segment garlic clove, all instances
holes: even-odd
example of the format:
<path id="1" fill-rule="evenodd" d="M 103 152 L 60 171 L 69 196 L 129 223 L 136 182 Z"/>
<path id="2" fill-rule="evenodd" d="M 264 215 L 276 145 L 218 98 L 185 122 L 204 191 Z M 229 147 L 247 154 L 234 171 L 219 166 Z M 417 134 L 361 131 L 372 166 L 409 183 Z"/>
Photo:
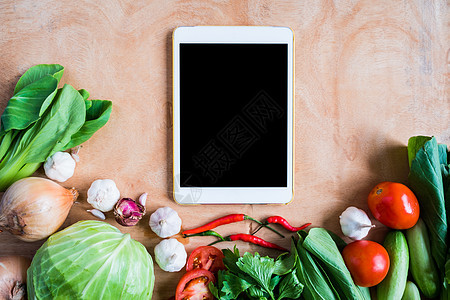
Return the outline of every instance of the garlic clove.
<path id="1" fill-rule="evenodd" d="M 187 258 L 187 254 L 183 244 L 173 238 L 163 240 L 157 245 L 156 245 L 154 250 L 155 256 L 155 260 L 162 270 L 169 272 L 177 272 L 181 270 L 185 266 Z"/>
<path id="2" fill-rule="evenodd" d="M 150 217 L 149 224 L 153 232 L 155 232 L 158 236 L 162 238 L 166 238 L 174 235 L 180 232 L 182 223 L 181 219 L 176 211 L 169 207 L 163 207 L 157 209 Z"/>
<path id="3" fill-rule="evenodd" d="M 340 220 L 341 229 L 344 235 L 349 237 L 354 240 L 360 240 L 366 237 L 371 228 L 376 227 L 371 222 L 367 214 L 362 210 L 356 207 L 350 206 L 339 216 Z"/>
<path id="4" fill-rule="evenodd" d="M 106 218 L 104 214 L 104 213 L 99 210 L 95 209 L 91 209 L 93 210 L 87 210 L 87 212 L 89 212 L 96 217 L 102 220 L 105 220 Z"/>
<path id="5" fill-rule="evenodd" d="M 100 180 L 100 179 L 93 182 L 88 190 L 87 195 L 87 202 L 91 204 L 94 208 L 99 210 L 103 212 L 107 212 L 112 210 L 117 202 L 120 198 L 120 193 L 114 181 L 110 179 L 106 179 Z"/>
<path id="6" fill-rule="evenodd" d="M 76 163 L 74 159 L 69 153 L 65 152 L 56 152 L 45 161 L 44 165 L 44 169 L 46 176 L 50 179 L 60 182 L 64 182 L 73 176 L 76 165 Z"/>
<path id="7" fill-rule="evenodd" d="M 148 195 L 147 193 L 143 193 L 139 198 L 138 202 L 143 206 L 145 207 Z"/>

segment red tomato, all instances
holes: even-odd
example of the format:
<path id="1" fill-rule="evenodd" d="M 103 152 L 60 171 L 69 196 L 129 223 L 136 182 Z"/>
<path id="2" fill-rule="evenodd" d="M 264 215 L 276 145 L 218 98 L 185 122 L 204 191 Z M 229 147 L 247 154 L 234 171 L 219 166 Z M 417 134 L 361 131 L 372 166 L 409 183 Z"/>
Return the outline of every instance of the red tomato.
<path id="1" fill-rule="evenodd" d="M 188 272 L 181 278 L 177 286 L 175 300 L 211 300 L 215 298 L 210 292 L 208 286 L 209 282 L 215 282 L 215 278 L 213 274 L 207 270 L 201 269 L 196 269 Z"/>
<path id="2" fill-rule="evenodd" d="M 374 217 L 386 226 L 395 229 L 407 229 L 413 227 L 416 223 L 419 217 L 420 211 L 419 204 L 416 197 L 410 189 L 401 183 L 389 182 L 382 182 L 373 188 L 368 197 L 368 205 Z"/>
<path id="3" fill-rule="evenodd" d="M 204 269 L 216 274 L 218 270 L 224 270 L 225 268 L 223 261 L 224 256 L 221 250 L 215 247 L 211 246 L 200 246 L 193 251 L 190 255 L 187 261 L 186 267 L 186 271 L 188 271 L 199 268 L 200 269 Z"/>
<path id="4" fill-rule="evenodd" d="M 390 262 L 388 254 L 385 248 L 381 245 L 373 241 L 359 240 L 361 241 L 356 241 L 349 244 L 343 249 L 342 254 L 346 265 L 350 272 L 355 283 L 356 284 L 363 287 L 369 287 L 374 286 L 381 282 L 387 275 L 389 268 Z"/>

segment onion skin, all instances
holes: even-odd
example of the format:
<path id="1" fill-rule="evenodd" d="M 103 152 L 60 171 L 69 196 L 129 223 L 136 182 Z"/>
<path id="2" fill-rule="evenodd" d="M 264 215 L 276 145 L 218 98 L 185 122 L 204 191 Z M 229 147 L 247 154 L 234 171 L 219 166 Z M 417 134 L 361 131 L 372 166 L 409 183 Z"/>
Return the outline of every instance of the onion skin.
<path id="1" fill-rule="evenodd" d="M 28 258 L 20 256 L 15 256 L 11 255 L 9 256 L 0 256 L 0 299 L 13 300 L 17 300 L 26 299 L 26 287 L 27 271 L 32 261 Z"/>
<path id="2" fill-rule="evenodd" d="M 114 211 L 114 215 L 116 220 L 120 225 L 125 226 L 133 226 L 137 224 L 142 218 L 146 214 L 146 209 L 144 206 L 130 198 L 122 198 L 115 204 Z"/>
<path id="3" fill-rule="evenodd" d="M 21 240 L 29 242 L 37 241 L 46 238 L 58 230 L 58 229 L 64 222 L 74 202 L 78 196 L 78 192 L 73 188 L 69 190 L 50 180 L 44 178 L 32 177 L 19 180 L 7 189 L 0 201 L 0 230 L 5 230 L 15 235 Z"/>

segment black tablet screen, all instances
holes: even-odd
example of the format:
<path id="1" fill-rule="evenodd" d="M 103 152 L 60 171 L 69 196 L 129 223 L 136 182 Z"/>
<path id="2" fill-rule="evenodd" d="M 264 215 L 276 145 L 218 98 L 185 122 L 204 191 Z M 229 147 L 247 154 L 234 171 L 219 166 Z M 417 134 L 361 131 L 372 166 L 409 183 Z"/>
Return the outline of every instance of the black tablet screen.
<path id="1" fill-rule="evenodd" d="M 287 44 L 205 44 L 181 43 L 180 50 L 180 187 L 196 186 L 203 187 L 287 187 L 287 133 L 288 49 Z"/>

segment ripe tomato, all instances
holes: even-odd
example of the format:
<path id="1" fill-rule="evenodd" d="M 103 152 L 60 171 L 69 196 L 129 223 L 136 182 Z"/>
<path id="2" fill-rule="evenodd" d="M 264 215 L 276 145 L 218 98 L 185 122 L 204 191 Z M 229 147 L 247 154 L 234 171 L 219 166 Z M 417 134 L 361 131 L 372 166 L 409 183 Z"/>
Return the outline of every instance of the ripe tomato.
<path id="1" fill-rule="evenodd" d="M 223 261 L 224 256 L 221 250 L 215 247 L 211 246 L 200 246 L 193 251 L 190 255 L 187 261 L 186 267 L 186 271 L 188 271 L 199 268 L 200 269 L 204 269 L 216 274 L 218 270 L 224 270 L 225 268 Z"/>
<path id="2" fill-rule="evenodd" d="M 410 189 L 401 183 L 389 182 L 382 182 L 373 188 L 368 197 L 368 205 L 374 217 L 386 226 L 395 229 L 407 229 L 413 227 L 416 223 L 419 217 L 420 211 L 419 204 L 416 197 Z"/>
<path id="3" fill-rule="evenodd" d="M 209 290 L 208 286 L 209 282 L 215 282 L 215 278 L 213 274 L 207 270 L 201 269 L 196 269 L 188 272 L 183 275 L 178 284 L 176 289 L 176 293 L 175 300 L 210 300 L 214 299 L 214 297 Z"/>
<path id="4" fill-rule="evenodd" d="M 343 249 L 342 254 L 346 265 L 350 272 L 355 283 L 356 284 L 363 287 L 369 287 L 374 286 L 381 282 L 387 275 L 389 268 L 390 262 L 388 254 L 385 248 L 376 242 L 364 240 L 359 240 L 349 244 Z"/>

